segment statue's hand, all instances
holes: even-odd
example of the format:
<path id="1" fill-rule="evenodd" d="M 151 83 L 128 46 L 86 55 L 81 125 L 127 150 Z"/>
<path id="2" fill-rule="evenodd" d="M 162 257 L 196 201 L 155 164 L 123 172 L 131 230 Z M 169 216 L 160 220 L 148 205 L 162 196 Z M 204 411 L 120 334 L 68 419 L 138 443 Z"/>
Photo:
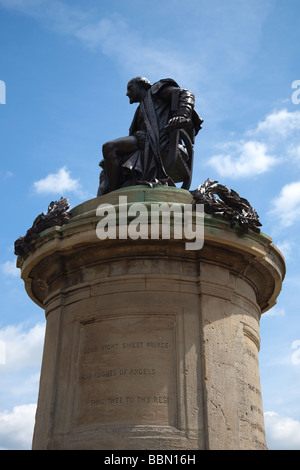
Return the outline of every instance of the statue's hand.
<path id="1" fill-rule="evenodd" d="M 165 127 L 166 130 L 169 131 L 176 129 L 189 127 L 191 124 L 191 120 L 183 116 L 175 116 L 169 120 Z"/>

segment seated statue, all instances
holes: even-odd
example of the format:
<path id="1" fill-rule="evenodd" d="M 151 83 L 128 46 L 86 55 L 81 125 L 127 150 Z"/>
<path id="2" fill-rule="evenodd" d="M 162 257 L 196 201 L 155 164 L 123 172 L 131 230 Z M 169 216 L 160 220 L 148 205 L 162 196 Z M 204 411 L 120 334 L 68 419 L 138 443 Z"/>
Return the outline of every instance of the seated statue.
<path id="1" fill-rule="evenodd" d="M 201 128 L 202 120 L 194 109 L 195 99 L 193 93 L 185 89 L 181 89 L 173 79 L 162 79 L 152 85 L 145 77 L 136 77 L 129 81 L 127 88 L 127 93 L 130 103 L 140 103 L 136 110 L 129 132 L 129 136 L 119 138 L 105 143 L 102 149 L 104 159 L 99 164 L 102 168 L 97 197 L 120 188 L 141 184 L 155 185 L 160 184 L 175 186 L 175 183 L 182 181 L 184 189 L 188 189 L 191 179 L 194 137 Z"/>

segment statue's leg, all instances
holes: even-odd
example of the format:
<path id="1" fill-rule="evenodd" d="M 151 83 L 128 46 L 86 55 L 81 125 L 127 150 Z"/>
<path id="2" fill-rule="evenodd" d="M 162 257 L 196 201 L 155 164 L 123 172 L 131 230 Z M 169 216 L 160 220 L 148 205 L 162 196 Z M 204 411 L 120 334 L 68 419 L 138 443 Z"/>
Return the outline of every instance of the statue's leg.
<path id="1" fill-rule="evenodd" d="M 107 174 L 105 166 L 105 162 L 103 159 L 99 164 L 99 165 L 102 169 L 99 176 L 99 185 L 97 195 L 97 197 L 101 196 L 108 193 L 109 191 L 109 186 Z"/>
<path id="2" fill-rule="evenodd" d="M 106 168 L 109 184 L 110 191 L 117 190 L 120 186 L 120 165 L 118 155 L 130 154 L 138 149 L 138 142 L 136 136 L 130 136 L 126 137 L 120 138 L 108 142 L 103 145 L 102 150 Z"/>

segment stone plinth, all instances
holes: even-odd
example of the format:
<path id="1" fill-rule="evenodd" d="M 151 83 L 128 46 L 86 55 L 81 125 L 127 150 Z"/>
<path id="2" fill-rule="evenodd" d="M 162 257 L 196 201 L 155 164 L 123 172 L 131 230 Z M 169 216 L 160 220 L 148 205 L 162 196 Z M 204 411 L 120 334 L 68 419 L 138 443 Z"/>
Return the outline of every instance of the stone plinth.
<path id="1" fill-rule="evenodd" d="M 181 189 L 134 187 L 88 201 L 73 209 L 70 222 L 61 227 L 54 227 L 43 232 L 28 257 L 18 261 L 28 295 L 45 310 L 47 322 L 33 449 L 266 449 L 258 359 L 260 343 L 259 324 L 261 314 L 275 304 L 285 272 L 284 259 L 267 235 L 250 233 L 242 237 L 222 219 L 205 216 L 205 243 L 201 250 L 186 250 L 184 240 L 177 239 L 165 240 L 98 239 L 96 235 L 97 218 L 96 211 L 99 204 L 108 203 L 118 206 L 118 195 L 126 195 L 129 202 L 167 202 L 192 203 L 190 193 Z"/>

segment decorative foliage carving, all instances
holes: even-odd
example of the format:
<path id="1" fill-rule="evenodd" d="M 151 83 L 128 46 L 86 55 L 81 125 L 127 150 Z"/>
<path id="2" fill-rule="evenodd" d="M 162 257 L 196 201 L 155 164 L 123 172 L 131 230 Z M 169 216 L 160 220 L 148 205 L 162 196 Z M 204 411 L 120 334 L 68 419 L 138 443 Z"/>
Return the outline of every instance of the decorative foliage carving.
<path id="1" fill-rule="evenodd" d="M 24 256 L 32 250 L 32 241 L 38 238 L 40 233 L 46 229 L 55 226 L 61 226 L 68 222 L 71 214 L 67 212 L 70 206 L 68 202 L 69 199 L 61 197 L 60 201 L 52 201 L 49 206 L 47 214 L 42 213 L 35 219 L 31 228 L 29 229 L 24 237 L 19 237 L 15 242 L 15 254 L 17 255 Z"/>
<path id="2" fill-rule="evenodd" d="M 204 204 L 204 211 L 208 214 L 222 217 L 230 221 L 232 228 L 237 222 L 241 228 L 243 233 L 247 233 L 250 229 L 259 234 L 261 224 L 257 213 L 246 199 L 243 198 L 235 191 L 214 181 L 208 179 L 195 190 L 190 192 L 194 199 L 195 203 Z"/>

